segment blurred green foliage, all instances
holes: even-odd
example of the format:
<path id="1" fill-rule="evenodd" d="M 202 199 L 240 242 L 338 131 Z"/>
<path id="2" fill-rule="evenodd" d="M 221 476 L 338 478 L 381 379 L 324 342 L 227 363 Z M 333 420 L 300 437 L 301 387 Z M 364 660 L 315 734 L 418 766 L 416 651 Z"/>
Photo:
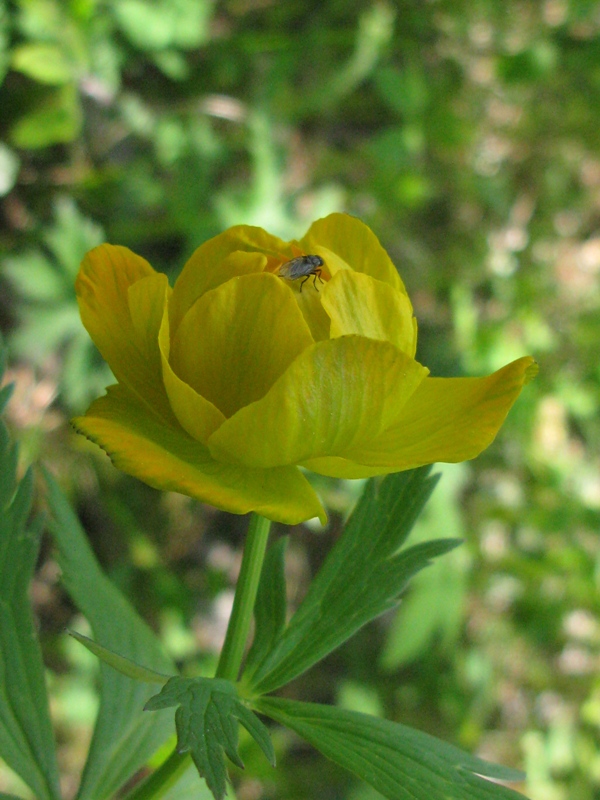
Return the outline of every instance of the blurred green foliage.
<path id="1" fill-rule="evenodd" d="M 593 800 L 600 797 L 600 359 L 600 139 L 600 17 L 597 4 L 586 0 L 375 1 L 318 3 L 307 0 L 0 0 L 0 322 L 8 337 L 16 389 L 10 412 L 27 461 L 43 458 L 69 493 L 104 564 L 191 674 L 210 674 L 235 578 L 244 522 L 145 487 L 115 472 L 91 446 L 71 435 L 66 420 L 111 380 L 78 320 L 72 282 L 82 252 L 103 239 L 131 247 L 173 278 L 195 246 L 232 223 L 258 224 L 285 238 L 301 234 L 312 220 L 336 209 L 355 213 L 376 230 L 409 287 L 420 325 L 419 357 L 436 375 L 482 374 L 528 352 L 540 361 L 540 376 L 526 390 L 493 447 L 471 465 L 444 469 L 444 484 L 414 537 L 465 536 L 467 545 L 417 581 L 403 608 L 357 636 L 296 685 L 301 700 L 334 700 L 411 724 L 504 763 L 528 767 L 526 794 L 535 800 Z M 58 583 L 53 552 L 45 550 L 34 589 L 49 667 L 67 794 L 74 786 L 91 720 L 80 718 L 92 685 L 89 663 L 78 664 L 60 632 L 73 613 Z M 236 776 L 239 797 L 370 797 L 339 771 L 281 733 L 277 777 L 251 752 L 243 757 L 256 777 Z M 289 555 L 290 586 L 301 597 L 309 574 L 328 550 L 357 491 L 356 485 L 318 480 L 332 512 L 328 530 L 294 530 Z M 18 791 L 9 774 L 0 773 L 0 791 Z"/>

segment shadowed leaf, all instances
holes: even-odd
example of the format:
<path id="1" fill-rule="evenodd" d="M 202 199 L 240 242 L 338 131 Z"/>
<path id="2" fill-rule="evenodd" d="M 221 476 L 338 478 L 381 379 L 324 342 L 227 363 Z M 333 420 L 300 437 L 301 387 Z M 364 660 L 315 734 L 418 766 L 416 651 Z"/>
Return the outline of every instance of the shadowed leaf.
<path id="1" fill-rule="evenodd" d="M 271 764 L 275 766 L 275 756 L 267 728 L 239 698 L 234 684 L 226 680 L 199 678 L 192 679 L 175 677 L 170 679 L 160 692 L 146 703 L 145 710 L 155 710 L 178 706 L 175 716 L 179 753 L 189 752 L 200 774 L 205 780 L 215 799 L 220 800 L 226 795 L 226 776 L 225 755 L 239 768 L 244 766 L 238 752 L 238 723 L 242 724 L 255 740 Z"/>
<path id="2" fill-rule="evenodd" d="M 342 766 L 373 787 L 389 800 L 517 800 L 523 796 L 502 785 L 485 779 L 508 781 L 522 780 L 524 776 L 518 771 L 488 763 L 434 737 L 403 725 L 356 712 L 317 704 L 296 702 L 277 698 L 262 698 L 254 704 L 259 711 L 293 730 L 334 762 Z"/>

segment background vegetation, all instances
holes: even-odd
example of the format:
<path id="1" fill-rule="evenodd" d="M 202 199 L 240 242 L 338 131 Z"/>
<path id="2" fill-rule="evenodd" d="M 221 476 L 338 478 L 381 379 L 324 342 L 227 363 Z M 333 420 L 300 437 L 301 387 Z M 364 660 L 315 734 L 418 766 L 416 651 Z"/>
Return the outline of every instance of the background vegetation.
<path id="1" fill-rule="evenodd" d="M 286 238 L 302 234 L 313 219 L 341 209 L 361 217 L 378 233 L 408 285 L 420 324 L 419 358 L 437 375 L 484 374 L 525 353 L 540 362 L 540 376 L 525 391 L 493 447 L 473 463 L 443 468 L 443 479 L 414 537 L 463 536 L 467 544 L 416 579 L 398 613 L 382 619 L 295 685 L 296 696 L 378 713 L 424 729 L 489 758 L 529 770 L 522 792 L 535 800 L 600 799 L 600 415 L 600 6 L 592 0 L 396 0 L 329 0 L 0 0 L 0 319 L 12 359 L 10 422 L 26 463 L 42 461 L 60 478 L 108 572 L 162 635 L 165 645 L 186 670 L 211 673 L 224 631 L 246 522 L 176 495 L 161 494 L 113 470 L 103 454 L 70 430 L 68 423 L 111 379 L 78 319 L 72 282 L 84 251 L 104 240 L 127 245 L 174 278 L 193 248 L 231 224 L 250 222 Z M 52 550 L 45 548 L 33 589 L 48 665 L 66 797 L 74 792 L 93 721 L 96 664 L 80 646 L 62 633 L 66 624 L 86 630 L 63 594 Z M 239 800 L 375 797 L 293 738 L 281 737 L 277 773 L 258 760 L 235 782 Z M 318 481 L 332 514 L 326 531 L 301 525 L 293 531 L 289 575 L 292 598 L 300 596 L 360 489 L 358 483 Z M 0 791 L 18 791 L 16 779 L 0 768 Z"/>

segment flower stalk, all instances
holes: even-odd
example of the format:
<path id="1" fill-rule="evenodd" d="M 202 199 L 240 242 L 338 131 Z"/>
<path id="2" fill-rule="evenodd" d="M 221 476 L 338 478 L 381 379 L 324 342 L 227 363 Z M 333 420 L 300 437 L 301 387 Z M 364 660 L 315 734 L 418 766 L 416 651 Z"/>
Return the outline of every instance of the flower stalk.
<path id="1" fill-rule="evenodd" d="M 175 748 L 168 758 L 162 763 L 160 767 L 125 796 L 123 800 L 160 800 L 165 794 L 176 782 L 189 766 L 192 760 L 188 753 L 179 753 Z"/>
<path id="2" fill-rule="evenodd" d="M 251 517 L 231 614 L 215 677 L 236 682 L 239 674 L 249 634 L 258 587 L 269 536 L 271 521 L 257 514 L 252 514 Z M 160 800 L 190 765 L 191 758 L 188 753 L 179 753 L 176 748 L 156 771 L 125 796 L 124 800 Z"/>
<path id="3" fill-rule="evenodd" d="M 271 525 L 270 520 L 252 513 L 232 610 L 224 643 L 215 677 L 233 681 L 237 681 L 250 628 L 263 563 Z"/>

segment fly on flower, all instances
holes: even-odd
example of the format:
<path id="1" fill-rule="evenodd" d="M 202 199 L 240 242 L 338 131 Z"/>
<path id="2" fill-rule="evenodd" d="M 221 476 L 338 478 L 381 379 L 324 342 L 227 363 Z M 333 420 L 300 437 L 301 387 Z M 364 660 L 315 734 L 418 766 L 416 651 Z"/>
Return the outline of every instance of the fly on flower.
<path id="1" fill-rule="evenodd" d="M 118 381 L 72 424 L 104 449 L 118 467 L 160 489 L 181 492 L 239 515 L 253 511 L 288 525 L 316 517 L 327 519 L 322 505 L 302 469 L 341 479 L 361 479 L 442 461 L 457 462 L 473 458 L 490 444 L 523 387 L 537 371 L 532 358 L 524 357 L 485 377 L 431 378 L 427 368 L 415 360 L 417 328 L 410 300 L 396 268 L 373 232 L 355 217 L 336 213 L 315 222 L 301 240 L 286 242 L 253 226 L 236 226 L 200 246 L 186 264 L 171 291 L 166 277 L 125 247 L 104 244 L 91 251 L 82 262 L 76 286 L 83 321 Z M 299 298 L 299 286 L 312 278 L 315 291 Z M 327 281 L 327 290 L 317 292 L 317 280 Z"/>
<path id="2" fill-rule="evenodd" d="M 305 282 L 312 276 L 315 290 L 318 291 L 316 284 L 317 277 L 321 283 L 324 283 L 321 277 L 322 270 L 321 268 L 324 264 L 323 259 L 317 255 L 303 255 L 284 263 L 279 267 L 278 276 L 291 280 L 303 279 L 300 285 L 300 293 Z"/>

